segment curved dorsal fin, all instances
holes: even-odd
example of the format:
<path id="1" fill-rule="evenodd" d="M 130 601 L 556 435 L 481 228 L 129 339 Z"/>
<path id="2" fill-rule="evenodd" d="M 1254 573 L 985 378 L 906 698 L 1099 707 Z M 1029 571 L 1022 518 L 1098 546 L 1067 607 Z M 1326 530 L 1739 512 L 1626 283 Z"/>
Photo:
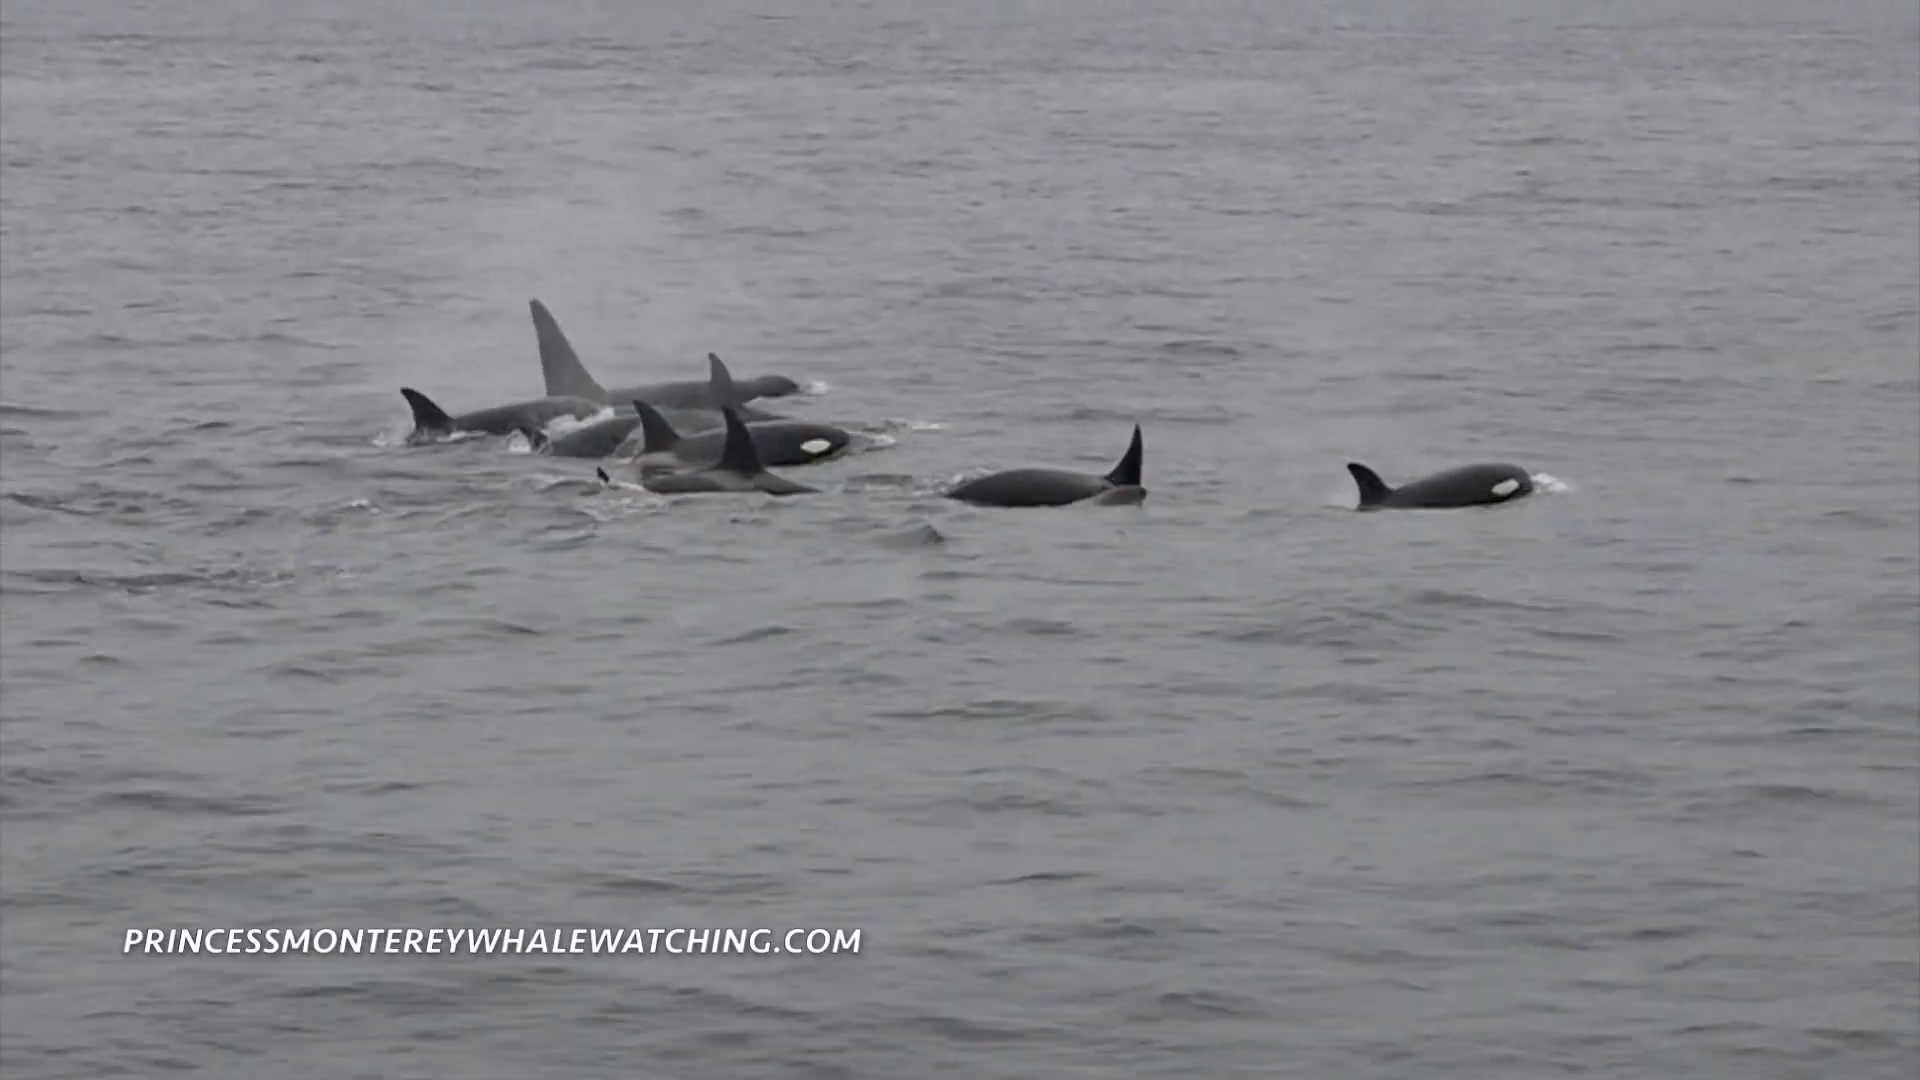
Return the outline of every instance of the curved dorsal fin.
<path id="1" fill-rule="evenodd" d="M 1349 462 L 1346 467 L 1358 486 L 1359 492 L 1359 506 L 1363 508 L 1378 505 L 1386 500 L 1391 495 L 1392 490 L 1375 471 L 1362 464 Z"/>
<path id="2" fill-rule="evenodd" d="M 632 402 L 639 418 L 643 442 L 642 453 L 652 453 L 672 450 L 680 441 L 681 437 L 666 418 L 656 408 L 642 400 L 636 399 Z"/>
<path id="3" fill-rule="evenodd" d="M 423 394 L 411 388 L 402 388 L 400 392 L 409 404 L 416 428 L 423 431 L 442 432 L 450 432 L 453 426 L 452 418 L 440 407 Z"/>
<path id="4" fill-rule="evenodd" d="M 760 474 L 765 470 L 749 430 L 733 407 L 729 406 L 720 409 L 726 425 L 726 437 L 723 452 L 714 469 L 750 476 Z"/>
<path id="5" fill-rule="evenodd" d="M 1141 428 L 1137 423 L 1134 428 L 1129 446 L 1122 458 L 1106 478 L 1112 485 L 1124 487 L 1136 487 L 1141 485 L 1143 458 L 1143 446 Z"/>
<path id="6" fill-rule="evenodd" d="M 710 371 L 710 392 L 714 399 L 714 407 L 735 406 L 742 404 L 729 370 L 723 361 L 714 353 L 710 352 L 708 356 Z"/>
<path id="7" fill-rule="evenodd" d="M 535 328 L 539 355 L 547 397 L 577 397 L 605 403 L 609 395 L 585 368 L 554 317 L 540 300 L 530 300 L 530 309 Z"/>

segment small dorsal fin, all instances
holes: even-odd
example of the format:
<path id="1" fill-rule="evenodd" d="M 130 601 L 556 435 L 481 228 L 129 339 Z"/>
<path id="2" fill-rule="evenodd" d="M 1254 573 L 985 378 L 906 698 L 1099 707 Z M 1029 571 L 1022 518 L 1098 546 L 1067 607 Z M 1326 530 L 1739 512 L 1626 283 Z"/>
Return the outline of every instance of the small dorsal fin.
<path id="1" fill-rule="evenodd" d="M 1346 467 L 1358 486 L 1360 508 L 1376 506 L 1384 502 L 1392 493 L 1392 489 L 1371 469 L 1365 465 L 1349 461 Z"/>
<path id="2" fill-rule="evenodd" d="M 750 432 L 733 407 L 729 406 L 720 409 L 727 429 L 723 453 L 714 468 L 749 476 L 757 475 L 765 471 Z"/>
<path id="3" fill-rule="evenodd" d="M 605 403 L 609 395 L 585 368 L 554 317 L 540 300 L 530 300 L 530 309 L 535 328 L 540 362 L 543 374 L 546 395 L 552 397 L 577 397 Z"/>
<path id="4" fill-rule="evenodd" d="M 441 408 L 423 394 L 411 388 L 402 388 L 400 392 L 409 404 L 416 428 L 423 431 L 444 432 L 452 431 L 453 423 L 452 418 Z"/>
<path id="5" fill-rule="evenodd" d="M 1113 485 L 1121 487 L 1136 487 L 1142 484 L 1143 446 L 1141 427 L 1136 423 L 1129 446 L 1122 458 L 1106 478 Z"/>
<path id="6" fill-rule="evenodd" d="M 650 453 L 670 451 L 680 442 L 681 437 L 664 415 L 644 400 L 634 399 L 633 404 L 639 419 L 643 442 L 642 453 Z"/>
<path id="7" fill-rule="evenodd" d="M 729 370 L 724 362 L 714 353 L 710 352 L 708 356 L 710 371 L 710 392 L 714 399 L 714 407 L 729 406 L 739 406 L 742 402 Z"/>
<path id="8" fill-rule="evenodd" d="M 599 481 L 604 485 L 611 485 L 612 481 L 604 467 L 596 467 L 596 475 Z"/>

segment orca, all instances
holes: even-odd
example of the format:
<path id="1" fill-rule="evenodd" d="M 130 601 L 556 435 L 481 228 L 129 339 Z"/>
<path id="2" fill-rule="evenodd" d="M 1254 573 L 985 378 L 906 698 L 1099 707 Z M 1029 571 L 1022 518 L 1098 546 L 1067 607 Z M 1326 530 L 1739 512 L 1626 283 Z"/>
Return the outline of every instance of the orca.
<path id="1" fill-rule="evenodd" d="M 731 397 L 720 397 L 710 373 L 708 381 L 676 381 L 607 390 L 586 369 L 554 317 L 540 300 L 529 301 L 544 379 L 548 395 L 581 397 L 611 404 L 641 399 L 660 407 L 716 411 L 723 405 L 734 405 L 748 421 L 781 419 L 778 415 L 747 407 L 745 403 L 759 397 L 775 397 L 798 393 L 799 385 L 785 376 L 763 376 L 731 383 Z M 716 354 L 708 353 L 710 372 L 715 365 L 725 368 Z"/>
<path id="2" fill-rule="evenodd" d="M 629 439 L 620 456 L 644 471 L 656 465 L 708 465 L 720 459 L 727 436 L 724 430 L 685 435 L 678 431 L 671 420 L 647 402 L 637 399 L 633 402 L 640 431 L 637 440 Z M 844 429 L 824 424 L 799 421 L 773 421 L 746 425 L 763 467 L 800 466 L 826 460 L 849 446 L 852 436 Z"/>
<path id="3" fill-rule="evenodd" d="M 641 417 L 636 413 L 610 416 L 576 428 L 556 437 L 548 435 L 544 428 L 530 428 L 522 430 L 534 452 L 551 456 L 597 459 L 626 455 L 641 424 Z M 719 413 L 696 410 L 671 410 L 672 423 L 691 432 L 714 435 L 716 439 L 713 457 L 717 457 L 722 420 Z"/>
<path id="4" fill-rule="evenodd" d="M 1395 488 L 1388 486 L 1370 467 L 1349 461 L 1347 468 L 1359 489 L 1358 510 L 1395 509 L 1444 509 L 1499 504 L 1529 495 L 1535 488 L 1530 474 L 1518 466 L 1502 463 L 1471 464 L 1440 472 Z"/>
<path id="5" fill-rule="evenodd" d="M 1061 506 L 1083 502 L 1098 505 L 1131 505 L 1143 502 L 1147 493 L 1142 484 L 1143 445 L 1140 426 L 1136 424 L 1127 450 L 1117 465 L 1105 476 L 1052 469 L 1026 468 L 1003 471 L 966 481 L 946 492 L 946 497 L 977 505 L 1003 507 Z"/>
<path id="6" fill-rule="evenodd" d="M 726 424 L 726 436 L 723 450 L 717 461 L 696 470 L 677 472 L 642 472 L 641 487 L 658 494 L 734 493 L 761 492 L 772 495 L 817 493 L 817 489 L 803 485 L 767 471 L 760 459 L 747 426 L 733 407 L 728 406 L 721 411 Z M 610 477 L 603 468 L 596 473 L 603 483 L 611 483 Z"/>
<path id="7" fill-rule="evenodd" d="M 445 437 L 457 431 L 479 432 L 492 435 L 503 435 L 518 431 L 537 431 L 558 417 L 565 416 L 584 420 L 605 410 L 606 406 L 597 402 L 575 397 L 553 396 L 499 406 L 458 415 L 451 415 L 423 394 L 411 388 L 401 388 L 401 393 L 410 406 L 415 426 L 406 443 L 413 445 Z"/>
<path id="8" fill-rule="evenodd" d="M 541 430 L 530 429 L 525 432 L 535 452 L 557 456 L 599 458 L 614 456 L 628 457 L 640 452 L 633 437 L 640 424 L 638 412 L 608 417 L 551 439 Z M 674 409 L 661 412 L 672 412 L 670 423 L 691 433 L 712 432 L 715 437 L 707 460 L 717 459 L 724 436 L 722 419 L 717 411 Z M 730 373 L 725 364 L 715 356 L 710 358 L 709 393 L 714 400 L 731 400 L 736 394 Z M 784 458 L 771 464 L 788 464 L 791 460 Z M 628 403 L 637 405 L 640 400 L 636 398 Z"/>

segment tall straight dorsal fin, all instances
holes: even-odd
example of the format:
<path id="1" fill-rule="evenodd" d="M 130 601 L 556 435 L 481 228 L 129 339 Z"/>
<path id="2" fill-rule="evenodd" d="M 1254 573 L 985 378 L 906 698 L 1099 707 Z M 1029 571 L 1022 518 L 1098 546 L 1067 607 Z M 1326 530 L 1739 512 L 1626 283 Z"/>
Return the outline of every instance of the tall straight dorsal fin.
<path id="1" fill-rule="evenodd" d="M 721 410 L 726 427 L 726 437 L 722 454 L 714 469 L 751 476 L 766 472 L 749 430 L 733 407 L 725 406 Z"/>
<path id="2" fill-rule="evenodd" d="M 1106 478 L 1113 486 L 1136 487 L 1142 484 L 1143 445 L 1141 428 L 1137 423 L 1134 428 L 1129 446 L 1122 458 Z"/>
<path id="3" fill-rule="evenodd" d="M 423 394 L 411 388 L 402 388 L 400 392 L 409 404 L 416 429 L 434 432 L 450 432 L 453 426 L 453 420 L 443 409 Z"/>
<path id="4" fill-rule="evenodd" d="M 710 390 L 716 408 L 723 406 L 738 406 L 743 403 L 726 364 L 714 353 L 710 352 L 708 356 L 710 371 Z"/>
<path id="5" fill-rule="evenodd" d="M 599 402 L 608 402 L 608 393 L 591 375 L 582 363 L 554 317 L 540 300 L 530 300 L 530 309 L 536 332 L 539 356 L 547 397 L 577 397 Z"/>
<path id="6" fill-rule="evenodd" d="M 1365 465 L 1349 461 L 1346 467 L 1358 486 L 1360 509 L 1382 504 L 1392 493 L 1392 488 L 1387 485 L 1378 474 Z"/>
<path id="7" fill-rule="evenodd" d="M 632 402 L 639 418 L 643 442 L 642 453 L 650 453 L 670 451 L 680 442 L 681 437 L 664 415 L 651 405 L 639 398 Z"/>

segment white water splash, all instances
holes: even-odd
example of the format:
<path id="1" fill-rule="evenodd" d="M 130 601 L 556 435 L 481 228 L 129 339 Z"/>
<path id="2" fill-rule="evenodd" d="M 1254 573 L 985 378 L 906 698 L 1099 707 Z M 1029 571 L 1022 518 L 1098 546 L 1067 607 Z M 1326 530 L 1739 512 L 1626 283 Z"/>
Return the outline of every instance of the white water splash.
<path id="1" fill-rule="evenodd" d="M 607 522 L 638 513 L 651 513 L 664 511 L 672 501 L 666 496 L 650 491 L 637 482 L 609 477 L 605 480 L 595 480 L 597 498 L 591 502 L 579 504 L 577 510 L 599 522 Z"/>
<path id="2" fill-rule="evenodd" d="M 563 415 L 556 417 L 547 424 L 544 429 L 550 436 L 557 438 L 575 430 L 595 424 L 613 417 L 617 411 L 614 407 L 608 406 L 599 412 L 584 418 L 577 419 L 569 415 Z"/>
<path id="3" fill-rule="evenodd" d="M 1549 474 L 1543 472 L 1532 475 L 1531 479 L 1537 492 L 1558 494 L 1570 492 L 1574 490 L 1570 485 Z"/>
<path id="4" fill-rule="evenodd" d="M 661 512 L 671 504 L 668 498 L 624 482 L 616 481 L 602 489 L 603 498 L 577 504 L 573 510 L 599 523 L 607 523 L 638 514 Z"/>
<path id="5" fill-rule="evenodd" d="M 649 499 L 657 500 L 664 504 L 665 498 L 650 491 L 637 481 L 627 479 L 623 476 L 615 476 L 602 469 L 600 474 L 606 477 L 594 481 L 600 491 L 608 493 L 616 492 L 643 495 Z M 672 469 L 662 469 L 661 472 L 670 472 Z"/>
<path id="6" fill-rule="evenodd" d="M 807 396 L 822 396 L 830 392 L 832 388 L 830 384 L 824 380 L 810 380 L 800 385 L 800 393 Z"/>
<path id="7" fill-rule="evenodd" d="M 371 445 L 381 448 L 389 448 L 409 445 L 408 440 L 414 430 L 410 424 L 395 428 L 384 430 L 371 439 Z M 428 440 L 433 443 L 452 443 L 474 438 L 488 437 L 483 432 L 463 431 L 456 431 Z"/>
<path id="8" fill-rule="evenodd" d="M 528 478 L 535 491 L 546 492 L 561 488 L 576 487 L 589 494 L 596 492 L 601 488 L 598 481 L 590 477 L 541 473 Z"/>

